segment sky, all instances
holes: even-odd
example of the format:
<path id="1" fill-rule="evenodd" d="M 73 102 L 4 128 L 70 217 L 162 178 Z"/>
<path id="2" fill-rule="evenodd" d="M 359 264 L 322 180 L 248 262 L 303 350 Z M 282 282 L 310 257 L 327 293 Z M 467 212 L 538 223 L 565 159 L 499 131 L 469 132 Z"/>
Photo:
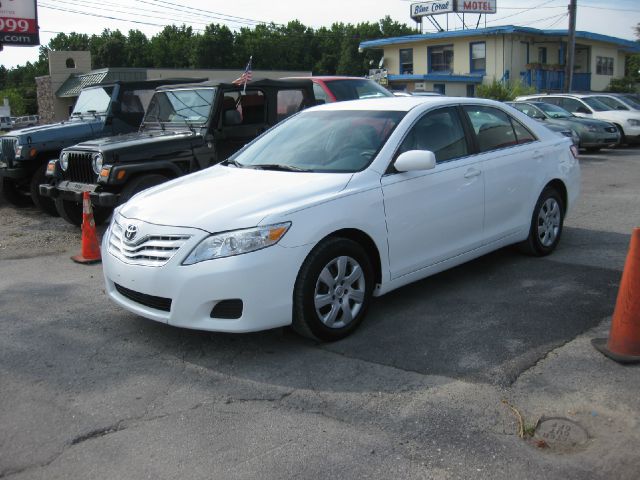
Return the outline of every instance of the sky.
<path id="1" fill-rule="evenodd" d="M 159 32 L 164 26 L 172 24 L 192 26 L 195 31 L 203 30 L 207 23 L 223 23 L 233 30 L 252 26 L 260 22 L 283 24 L 294 19 L 312 27 L 329 26 L 336 22 L 352 23 L 375 22 L 387 15 L 400 22 L 415 26 L 409 15 L 411 0 L 329 0 L 315 1 L 273 0 L 269 2 L 262 0 L 236 0 L 232 2 L 212 0 L 38 0 L 38 18 L 41 45 L 45 45 L 60 32 L 72 33 L 100 34 L 105 28 L 127 32 L 131 29 L 139 29 L 149 37 Z M 640 2 L 636 0 L 578 0 L 577 29 L 628 39 L 635 40 L 634 28 L 640 21 Z M 486 26 L 513 25 L 559 29 L 568 28 L 567 6 L 570 0 L 497 0 L 497 13 L 486 17 Z M 38 59 L 38 47 L 25 47 L 7 46 L 0 53 L 0 64 L 9 68 Z M 462 21 L 454 14 L 449 14 L 449 30 L 462 28 Z M 467 14 L 465 18 L 467 26 L 476 22 L 479 16 Z M 447 14 L 434 17 L 446 29 Z M 425 20 L 424 33 L 436 30 Z M 29 1 L 25 0 L 0 0 L 0 3 Z M 479 25 L 484 26 L 484 16 Z"/>

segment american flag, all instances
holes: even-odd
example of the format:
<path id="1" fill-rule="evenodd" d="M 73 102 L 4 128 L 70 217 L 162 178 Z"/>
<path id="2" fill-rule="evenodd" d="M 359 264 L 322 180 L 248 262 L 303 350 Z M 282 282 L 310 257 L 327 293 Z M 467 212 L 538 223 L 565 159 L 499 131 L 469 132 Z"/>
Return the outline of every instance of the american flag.
<path id="1" fill-rule="evenodd" d="M 252 56 L 251 56 L 243 74 L 238 78 L 231 83 L 238 85 L 244 85 L 246 88 L 246 83 L 252 80 Z"/>

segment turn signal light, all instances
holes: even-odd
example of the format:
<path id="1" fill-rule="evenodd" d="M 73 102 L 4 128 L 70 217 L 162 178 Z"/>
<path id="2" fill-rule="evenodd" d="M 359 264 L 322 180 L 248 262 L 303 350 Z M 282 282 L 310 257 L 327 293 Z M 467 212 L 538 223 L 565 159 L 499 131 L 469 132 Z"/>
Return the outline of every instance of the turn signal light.
<path id="1" fill-rule="evenodd" d="M 50 160 L 47 165 L 46 174 L 46 176 L 53 176 L 55 173 L 56 164 L 56 160 Z"/>
<path id="2" fill-rule="evenodd" d="M 105 167 L 101 169 L 100 173 L 100 177 L 105 178 L 106 178 L 109 176 L 110 172 L 110 167 Z"/>
<path id="3" fill-rule="evenodd" d="M 120 170 L 119 172 L 118 170 L 117 177 L 116 175 L 117 180 L 123 180 L 126 174 L 125 170 Z"/>
<path id="4" fill-rule="evenodd" d="M 32 148 L 29 150 L 29 154 L 31 158 L 34 158 L 37 154 L 37 150 L 34 148 Z"/>

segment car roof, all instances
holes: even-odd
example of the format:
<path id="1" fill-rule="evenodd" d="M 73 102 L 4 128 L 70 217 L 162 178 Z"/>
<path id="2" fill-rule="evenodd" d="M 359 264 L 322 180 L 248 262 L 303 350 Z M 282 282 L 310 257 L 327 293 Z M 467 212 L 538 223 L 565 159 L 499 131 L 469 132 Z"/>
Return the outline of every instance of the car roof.
<path id="1" fill-rule="evenodd" d="M 463 104 L 476 104 L 500 107 L 505 105 L 503 103 L 491 100 L 464 97 L 426 96 L 418 97 L 414 96 L 406 97 L 384 97 L 367 99 L 363 99 L 330 103 L 319 106 L 313 108 L 313 110 L 329 110 L 333 111 L 346 110 L 357 110 L 404 111 L 408 112 L 414 108 L 423 105 L 436 106 L 443 106 Z"/>
<path id="2" fill-rule="evenodd" d="M 319 80 L 325 82 L 329 82 L 337 80 L 370 80 L 363 77 L 345 76 L 310 76 L 306 77 L 285 77 L 282 79 L 296 79 L 300 80 L 302 79 L 315 80 Z"/>

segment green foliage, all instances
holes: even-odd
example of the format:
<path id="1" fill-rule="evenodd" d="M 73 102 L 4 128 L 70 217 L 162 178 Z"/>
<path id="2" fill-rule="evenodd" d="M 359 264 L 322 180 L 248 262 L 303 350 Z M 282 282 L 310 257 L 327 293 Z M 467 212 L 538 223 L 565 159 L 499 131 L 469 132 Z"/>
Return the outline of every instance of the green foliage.
<path id="1" fill-rule="evenodd" d="M 639 91 L 636 87 L 638 84 L 638 78 L 625 77 L 618 79 L 612 79 L 606 90 L 612 92 L 625 93 L 636 93 Z"/>
<path id="2" fill-rule="evenodd" d="M 508 82 L 501 82 L 494 80 L 492 83 L 479 85 L 476 90 L 476 96 L 480 98 L 486 98 L 501 101 L 509 101 L 514 99 L 519 96 L 536 93 L 533 87 L 524 86 L 520 81 Z"/>
<path id="3" fill-rule="evenodd" d="M 26 110 L 24 98 L 22 92 L 17 88 L 9 88 L 0 90 L 0 104 L 6 97 L 9 101 L 9 104 L 11 108 L 11 116 L 20 116 L 30 113 Z"/>

